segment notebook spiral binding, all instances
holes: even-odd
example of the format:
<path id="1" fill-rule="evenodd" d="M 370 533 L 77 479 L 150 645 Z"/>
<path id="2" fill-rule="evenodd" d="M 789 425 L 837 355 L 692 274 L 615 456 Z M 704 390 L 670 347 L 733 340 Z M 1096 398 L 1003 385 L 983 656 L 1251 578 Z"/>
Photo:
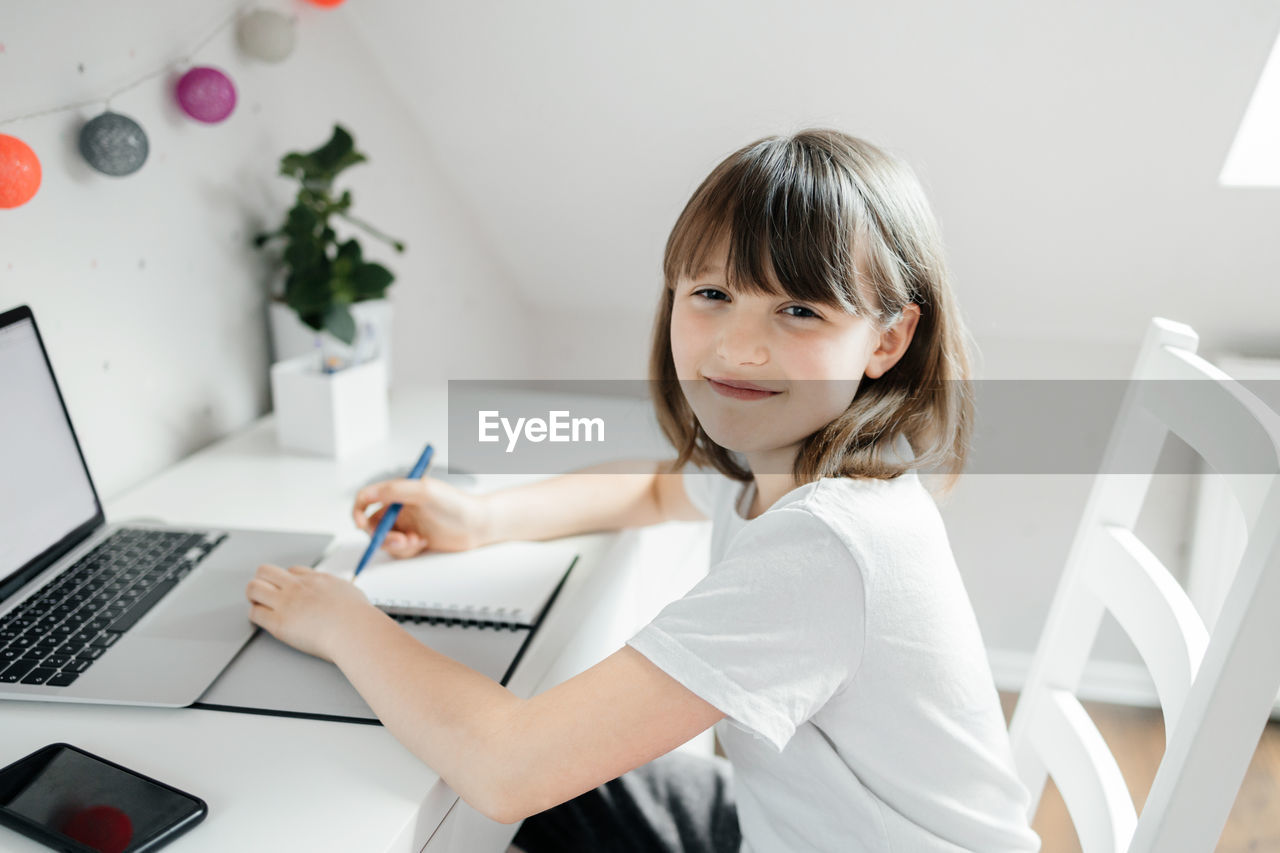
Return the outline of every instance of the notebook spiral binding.
<path id="1" fill-rule="evenodd" d="M 448 627 L 509 629 L 516 630 L 530 627 L 521 620 L 523 610 L 519 608 L 509 610 L 505 608 L 445 606 L 440 602 L 435 602 L 430 606 L 425 606 L 420 602 L 385 600 L 373 600 L 373 604 L 400 623 L 443 625 Z"/>

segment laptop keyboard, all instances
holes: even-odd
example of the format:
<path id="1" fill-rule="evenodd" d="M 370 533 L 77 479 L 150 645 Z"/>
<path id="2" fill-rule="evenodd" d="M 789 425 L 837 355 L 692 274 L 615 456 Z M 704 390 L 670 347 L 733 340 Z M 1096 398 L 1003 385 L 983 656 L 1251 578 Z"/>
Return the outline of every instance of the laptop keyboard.
<path id="1" fill-rule="evenodd" d="M 61 573 L 52 583 L 0 618 L 0 684 L 69 686 L 205 557 L 227 535 L 161 530 L 120 528 Z"/>

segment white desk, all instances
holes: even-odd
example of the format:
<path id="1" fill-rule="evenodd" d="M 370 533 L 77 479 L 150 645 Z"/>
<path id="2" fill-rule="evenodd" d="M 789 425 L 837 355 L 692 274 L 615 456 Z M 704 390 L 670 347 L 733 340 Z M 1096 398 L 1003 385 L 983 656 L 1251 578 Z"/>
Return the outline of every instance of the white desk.
<path id="1" fill-rule="evenodd" d="M 202 797 L 210 805 L 207 819 L 169 848 L 175 851 L 371 851 L 504 850 L 517 828 L 490 821 L 464 804 L 437 774 L 407 751 L 383 727 L 193 709 L 156 709 L 62 703 L 0 702 L 0 766 L 50 742 L 67 741 Z M 446 386 L 397 390 L 392 393 L 391 438 L 384 444 L 342 461 L 283 452 L 276 444 L 271 416 L 181 462 L 106 505 L 107 520 L 150 517 L 177 523 L 289 529 L 334 533 L 337 544 L 362 538 L 349 517 L 355 491 L 365 483 L 408 468 L 429 439 L 441 451 L 436 464 L 446 463 Z M 705 572 L 708 524 L 671 523 L 657 527 L 575 537 L 582 557 L 507 686 L 519 696 L 532 696 L 580 672 L 615 650 L 666 602 L 682 594 Z M 0 827 L 0 849 L 24 853 L 48 849 Z M 481 477 L 481 489 L 496 488 L 528 477 Z M 709 736 L 689 747 L 709 753 Z"/>

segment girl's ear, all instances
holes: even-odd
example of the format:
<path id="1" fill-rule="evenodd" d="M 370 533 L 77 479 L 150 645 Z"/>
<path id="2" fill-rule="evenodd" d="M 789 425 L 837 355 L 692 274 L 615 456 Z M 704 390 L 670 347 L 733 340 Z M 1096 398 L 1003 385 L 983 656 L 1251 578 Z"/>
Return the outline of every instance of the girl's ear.
<path id="1" fill-rule="evenodd" d="M 892 326 L 880 333 L 877 347 L 870 356 L 865 372 L 866 377 L 874 379 L 878 378 L 896 364 L 905 353 L 910 343 L 920 316 L 919 306 L 913 303 L 908 303 L 903 306 L 901 316 Z"/>

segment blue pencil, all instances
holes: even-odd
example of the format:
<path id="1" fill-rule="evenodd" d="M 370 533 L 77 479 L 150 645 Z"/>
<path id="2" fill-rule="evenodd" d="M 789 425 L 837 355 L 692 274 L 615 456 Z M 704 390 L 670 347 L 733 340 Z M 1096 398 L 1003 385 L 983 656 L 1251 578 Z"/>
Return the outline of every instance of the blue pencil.
<path id="1" fill-rule="evenodd" d="M 380 521 L 364 554 L 356 567 L 353 577 L 358 576 L 383 542 L 387 534 L 392 527 L 402 508 L 402 504 L 397 502 L 390 505 Z M 408 476 L 409 479 L 420 479 L 425 473 L 433 454 L 433 446 L 428 443 L 417 462 Z"/>

